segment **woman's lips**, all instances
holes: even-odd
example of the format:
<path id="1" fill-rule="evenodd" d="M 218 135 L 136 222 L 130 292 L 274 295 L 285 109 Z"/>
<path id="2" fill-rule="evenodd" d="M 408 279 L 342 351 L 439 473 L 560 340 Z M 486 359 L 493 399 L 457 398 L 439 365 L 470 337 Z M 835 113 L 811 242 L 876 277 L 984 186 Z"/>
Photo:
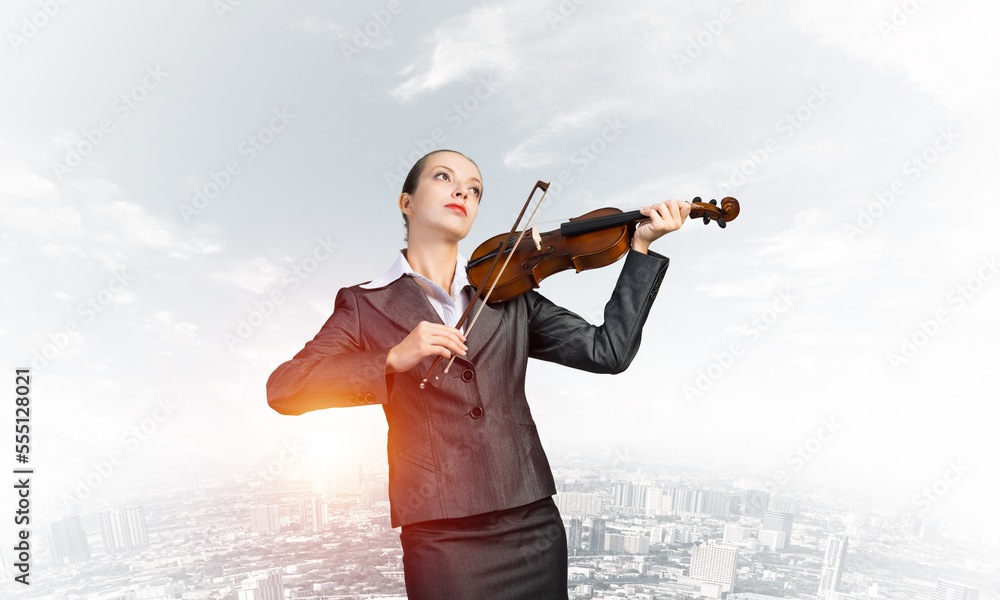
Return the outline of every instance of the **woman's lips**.
<path id="1" fill-rule="evenodd" d="M 446 204 L 446 208 L 450 208 L 456 211 L 461 213 L 463 216 L 467 215 L 467 211 L 463 205 L 451 203 L 447 205 Z"/>

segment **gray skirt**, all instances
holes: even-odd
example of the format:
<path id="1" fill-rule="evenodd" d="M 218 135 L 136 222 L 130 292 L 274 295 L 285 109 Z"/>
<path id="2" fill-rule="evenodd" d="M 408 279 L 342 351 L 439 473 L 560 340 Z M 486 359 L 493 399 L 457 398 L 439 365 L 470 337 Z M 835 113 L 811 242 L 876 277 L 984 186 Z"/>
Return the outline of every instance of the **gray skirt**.
<path id="1" fill-rule="evenodd" d="M 402 526 L 401 539 L 407 598 L 411 600 L 567 600 L 567 545 L 565 529 L 551 496 L 524 506 L 467 517 L 428 521 Z"/>

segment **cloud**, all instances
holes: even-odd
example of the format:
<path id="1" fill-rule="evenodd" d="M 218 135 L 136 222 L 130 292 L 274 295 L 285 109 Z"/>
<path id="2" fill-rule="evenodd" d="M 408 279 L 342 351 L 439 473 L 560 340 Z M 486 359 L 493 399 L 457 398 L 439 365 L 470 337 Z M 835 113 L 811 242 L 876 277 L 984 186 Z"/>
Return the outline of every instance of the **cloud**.
<path id="1" fill-rule="evenodd" d="M 396 99 L 406 101 L 424 93 L 436 90 L 450 83 L 472 77 L 481 72 L 505 73 L 517 70 L 522 62 L 521 43 L 536 29 L 525 25 L 537 21 L 539 11 L 537 3 L 522 0 L 473 8 L 468 14 L 452 18 L 433 31 L 430 40 L 432 49 L 417 61 L 423 68 L 413 65 L 404 72 L 417 72 L 390 92 Z"/>
<path id="2" fill-rule="evenodd" d="M 188 346 L 201 347 L 202 343 L 197 335 L 198 327 L 190 322 L 178 320 L 171 312 L 164 310 L 154 310 L 139 320 L 136 326 L 142 333 L 154 335 L 161 341 L 173 346 Z"/>
<path id="3" fill-rule="evenodd" d="M 520 144 L 506 153 L 504 157 L 504 166 L 515 171 L 526 168 L 532 168 L 554 164 L 564 166 L 569 160 L 572 151 L 565 149 L 567 138 L 572 138 L 582 129 L 593 129 L 599 132 L 603 126 L 602 122 L 614 109 L 614 103 L 606 99 L 579 106 L 560 114 L 549 120 Z"/>
<path id="4" fill-rule="evenodd" d="M 107 179 L 83 178 L 66 184 L 51 194 L 37 194 L 34 202 L 23 202 L 24 196 L 5 199 L 5 225 L 45 240 L 42 246 L 45 252 L 54 256 L 68 256 L 77 262 L 89 262 L 90 257 L 95 256 L 106 262 L 113 259 L 120 264 L 122 248 L 144 248 L 163 252 L 172 258 L 185 259 L 195 255 L 213 254 L 222 248 L 218 243 L 198 237 L 150 214 L 144 207 L 133 201 L 122 199 L 123 193 L 115 183 Z M 39 176 L 20 168 L 20 181 L 44 180 Z M 26 191 L 40 192 L 45 186 L 36 186 Z"/>
<path id="5" fill-rule="evenodd" d="M 1000 88 L 1000 80 L 986 75 L 983 66 L 1000 64 L 1000 46 L 981 42 L 994 36 L 995 24 L 1000 18 L 1000 5 L 969 0 L 948 3 L 912 2 L 876 3 L 855 0 L 845 3 L 830 4 L 819 2 L 789 4 L 790 19 L 799 29 L 826 44 L 840 48 L 851 56 L 863 60 L 886 76 L 904 76 L 953 110 L 970 107 L 993 108 Z"/>
<path id="6" fill-rule="evenodd" d="M 56 187 L 53 182 L 33 172 L 27 164 L 14 158 L 8 154 L 0 154 L 0 197 L 9 196 L 25 199 L 53 199 L 56 195 Z"/>
<path id="7" fill-rule="evenodd" d="M 274 286 L 280 276 L 286 273 L 287 269 L 280 268 L 269 260 L 262 257 L 255 257 L 236 263 L 225 270 L 214 273 L 211 277 L 214 281 L 228 284 L 260 294 Z"/>

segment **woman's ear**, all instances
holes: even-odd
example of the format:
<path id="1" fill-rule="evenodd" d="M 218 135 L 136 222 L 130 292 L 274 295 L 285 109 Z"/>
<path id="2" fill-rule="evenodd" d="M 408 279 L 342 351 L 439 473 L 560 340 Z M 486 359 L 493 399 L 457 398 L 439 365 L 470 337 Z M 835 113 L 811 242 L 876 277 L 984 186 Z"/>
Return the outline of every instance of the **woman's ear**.
<path id="1" fill-rule="evenodd" d="M 410 195 L 406 193 L 402 193 L 399 197 L 398 202 L 399 207 L 402 213 L 406 215 L 412 215 L 413 213 L 411 206 L 411 199 Z"/>

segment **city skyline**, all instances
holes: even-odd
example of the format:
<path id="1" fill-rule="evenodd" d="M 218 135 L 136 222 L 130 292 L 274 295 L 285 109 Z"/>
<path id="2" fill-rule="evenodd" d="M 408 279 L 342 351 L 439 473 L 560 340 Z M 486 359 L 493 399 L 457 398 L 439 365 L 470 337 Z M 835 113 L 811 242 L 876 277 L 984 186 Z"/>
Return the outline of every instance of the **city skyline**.
<path id="1" fill-rule="evenodd" d="M 227 0 L 144 3 L 11 0 L 0 9 L 0 76 L 0 270 L 3 274 L 0 358 L 13 382 L 14 369 L 30 369 L 29 450 L 10 457 L 30 481 L 31 540 L 56 547 L 66 570 L 86 561 L 80 530 L 100 549 L 102 533 L 124 562 L 158 546 L 149 491 L 168 481 L 200 482 L 203 491 L 233 473 L 253 473 L 247 494 L 262 495 L 290 475 L 324 483 L 315 495 L 357 493 L 364 508 L 384 501 L 384 481 L 364 478 L 386 465 L 386 419 L 374 406 L 321 410 L 294 417 L 279 415 L 266 404 L 267 377 L 305 345 L 329 318 L 339 289 L 374 279 L 388 268 L 405 242 L 397 201 L 405 171 L 426 151 L 452 147 L 477 161 L 485 187 L 476 221 L 458 249 L 468 258 L 481 241 L 508 229 L 536 180 L 552 183 L 536 218 L 540 232 L 605 205 L 630 210 L 664 200 L 738 198 L 742 213 L 725 228 L 693 221 L 650 246 L 671 261 L 645 324 L 638 353 L 626 371 L 610 377 L 529 360 L 524 389 L 544 451 L 568 465 L 581 456 L 623 476 L 604 489 L 566 489 L 564 517 L 620 507 L 635 520 L 741 517 L 756 520 L 731 534 L 786 553 L 811 515 L 797 513 L 790 498 L 812 499 L 817 490 L 877 506 L 917 544 L 960 537 L 969 524 L 995 531 L 1000 448 L 992 416 L 1000 366 L 991 335 L 999 330 L 1000 251 L 994 224 L 1000 205 L 989 200 L 1000 136 L 1000 85 L 987 66 L 1000 62 L 1000 43 L 992 31 L 1000 5 L 899 0 L 773 3 L 721 0 L 706 3 L 491 0 L 478 2 L 260 3 Z M 623 263 L 547 278 L 538 292 L 597 325 Z M 349 510 L 302 497 L 293 508 L 321 530 Z M 613 530 L 610 515 L 599 545 L 639 548 L 638 533 Z M 261 501 L 256 522 L 261 536 L 283 531 L 282 520 Z M 16 507 L 28 485 L 0 492 L 0 503 Z M 865 524 L 849 522 L 848 560 Z M 768 510 L 795 516 L 777 521 L 758 528 Z M 696 529 L 649 534 L 684 539 L 700 534 Z M 579 551 L 588 551 L 587 517 L 582 517 Z M 20 534 L 7 524 L 0 541 Z"/>
<path id="2" fill-rule="evenodd" d="M 562 509 L 570 552 L 570 598 L 591 598 L 625 587 L 658 599 L 703 597 L 716 599 L 729 590 L 731 600 L 776 598 L 832 600 L 984 600 L 995 598 L 1000 586 L 990 562 L 1000 555 L 1000 529 L 942 527 L 939 531 L 915 526 L 912 518 L 852 496 L 837 496 L 823 490 L 767 498 L 770 514 L 796 514 L 788 547 L 771 552 L 761 538 L 770 517 L 748 517 L 762 482 L 744 480 L 709 469 L 689 469 L 683 476 L 651 465 L 645 474 L 630 473 L 613 457 L 560 454 L 553 457 L 560 498 L 582 493 L 603 499 L 598 503 L 581 503 L 578 515 Z M 116 512 L 148 526 L 148 542 L 125 558 L 104 533 L 108 512 L 97 509 L 57 524 L 62 537 L 55 536 L 36 555 L 37 597 L 47 600 L 54 591 L 70 592 L 62 578 L 128 561 L 130 576 L 103 579 L 97 576 L 65 598 L 98 600 L 136 592 L 137 600 L 175 593 L 186 599 L 268 600 L 277 589 L 302 591 L 303 583 L 332 568 L 331 575 L 321 579 L 326 594 L 362 584 L 379 598 L 397 598 L 402 575 L 397 531 L 389 527 L 387 498 L 365 499 L 365 484 L 386 481 L 387 471 L 377 466 L 348 465 L 330 470 L 331 480 L 318 479 L 306 469 L 292 469 L 263 483 L 254 471 L 220 473 L 209 482 L 188 478 L 151 481 L 147 488 L 133 490 Z M 711 506 L 661 505 L 662 515 L 647 514 L 645 505 L 619 492 L 626 485 L 637 491 L 670 488 L 707 491 L 740 497 L 737 514 L 713 515 Z M 389 554 L 362 569 L 366 575 L 351 576 L 357 557 L 369 555 L 368 545 Z M 331 517 L 314 529 L 307 504 L 321 506 Z M 366 540 L 345 554 L 330 541 Z M 359 485 L 340 485 L 355 467 L 362 469 Z M 825 595 L 816 596 L 829 570 L 837 574 Z M 733 528 L 742 529 L 738 539 L 727 541 Z M 266 513 L 267 526 L 262 528 L 257 512 Z M 338 558 L 325 560 L 327 546 Z M 5 581 L 0 590 L 10 590 L 13 584 Z M 301 551 L 316 548 L 315 557 Z"/>

